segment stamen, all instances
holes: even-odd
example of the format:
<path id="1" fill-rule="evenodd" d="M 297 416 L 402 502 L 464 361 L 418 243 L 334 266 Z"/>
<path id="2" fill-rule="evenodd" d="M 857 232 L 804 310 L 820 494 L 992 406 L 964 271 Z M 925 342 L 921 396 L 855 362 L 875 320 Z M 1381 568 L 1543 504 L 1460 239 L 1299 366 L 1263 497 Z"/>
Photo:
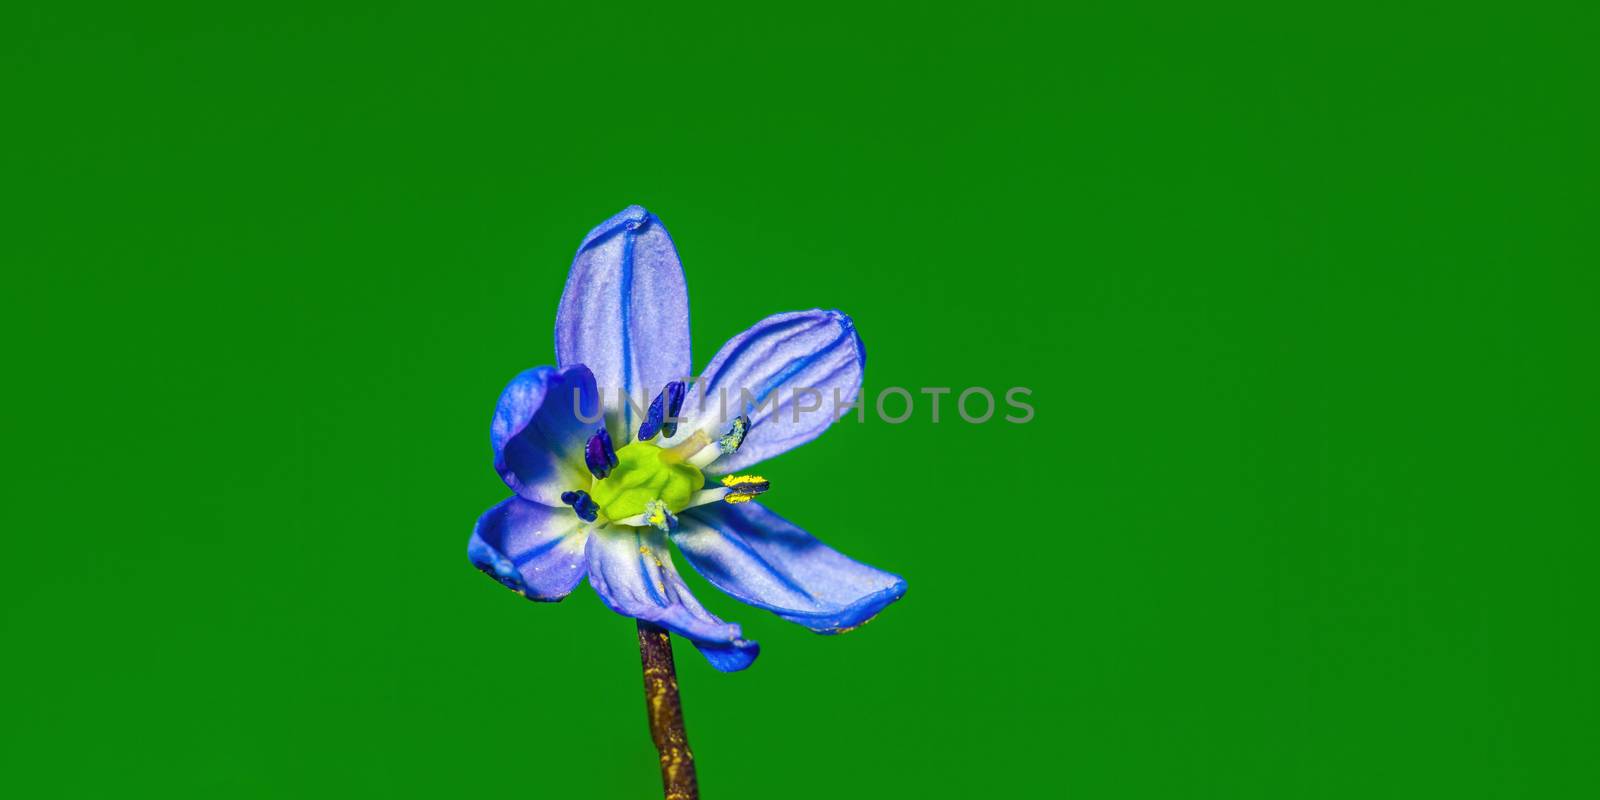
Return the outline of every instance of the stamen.
<path id="1" fill-rule="evenodd" d="M 613 525 L 632 527 L 653 526 L 665 532 L 675 531 L 678 527 L 678 517 L 671 510 L 665 501 L 657 499 L 648 502 L 643 513 L 612 521 Z M 705 504 L 703 502 L 691 500 L 690 506 Z M 693 497 L 706 494 L 706 492 L 701 492 Z"/>
<path id="2" fill-rule="evenodd" d="M 667 439 L 675 435 L 678 423 L 677 417 L 682 407 L 686 394 L 686 384 L 681 381 L 674 381 L 667 384 L 654 400 L 648 410 L 646 418 L 638 430 L 639 441 L 647 441 L 655 437 L 659 431 Z"/>
<path id="3" fill-rule="evenodd" d="M 610 436 L 606 428 L 601 427 L 590 438 L 586 444 L 585 451 L 585 458 L 588 468 L 595 478 L 600 479 L 606 478 L 619 462 Z"/>
<path id="4" fill-rule="evenodd" d="M 723 499 L 730 504 L 738 504 L 747 502 L 760 494 L 767 492 L 770 488 L 770 482 L 759 476 L 753 475 L 725 476 L 721 482 L 729 490 L 727 496 Z"/>
<path id="5" fill-rule="evenodd" d="M 576 514 L 585 521 L 592 522 L 597 519 L 599 508 L 585 490 L 563 492 L 560 499 L 566 504 L 572 506 Z"/>
<path id="6" fill-rule="evenodd" d="M 703 430 L 697 430 L 683 442 L 672 449 L 683 453 L 686 461 L 697 468 L 703 469 L 720 457 L 738 451 L 751 427 L 748 416 L 740 415 L 733 420 L 728 432 L 712 442 Z"/>
<path id="7" fill-rule="evenodd" d="M 770 490 L 770 482 L 759 476 L 751 476 L 727 476 L 721 480 L 722 485 L 704 489 L 692 494 L 684 510 L 723 501 L 732 504 L 746 503 L 755 496 Z"/>
<path id="8" fill-rule="evenodd" d="M 664 501 L 656 500 L 649 502 L 643 515 L 644 522 L 664 532 L 670 532 L 676 530 L 678 523 L 677 517 L 673 514 Z"/>
<path id="9" fill-rule="evenodd" d="M 679 422 L 678 417 L 682 409 L 686 396 L 687 388 L 685 383 L 681 381 L 673 381 L 666 386 L 663 393 L 667 396 L 667 403 L 666 416 L 663 422 L 661 430 L 664 438 L 671 438 L 675 435 Z"/>
<path id="10" fill-rule="evenodd" d="M 691 496 L 684 510 L 722 501 L 731 491 L 727 487 L 719 486 L 714 488 L 701 490 Z"/>
<path id="11" fill-rule="evenodd" d="M 739 449 L 749 431 L 751 423 L 749 418 L 744 415 L 739 415 L 734 419 L 728 432 L 718 439 L 718 444 L 721 454 L 732 454 Z"/>
<path id="12" fill-rule="evenodd" d="M 709 440 L 704 431 L 696 430 L 682 442 L 669 448 L 662 448 L 661 457 L 663 463 L 674 464 L 688 461 L 692 463 L 697 454 L 707 447 Z M 697 467 L 702 466 L 696 463 Z"/>

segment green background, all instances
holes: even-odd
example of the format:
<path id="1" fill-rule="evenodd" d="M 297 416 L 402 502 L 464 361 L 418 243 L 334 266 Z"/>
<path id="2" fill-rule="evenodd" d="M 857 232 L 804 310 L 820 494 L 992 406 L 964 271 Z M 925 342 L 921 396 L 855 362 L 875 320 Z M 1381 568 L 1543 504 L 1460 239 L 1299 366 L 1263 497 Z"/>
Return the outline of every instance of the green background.
<path id="1" fill-rule="evenodd" d="M 1595 14 L 1584 10 L 1165 8 L 738 6 L 713 11 L 613 4 L 583 12 L 451 6 L 83 7 L 24 3 L 1 12 L 3 127 L 4 542 L 3 785 L 11 797 L 658 796 L 632 627 L 583 588 L 559 606 L 525 603 L 472 570 L 463 551 L 475 516 L 508 493 L 491 470 L 487 426 L 499 390 L 518 370 L 552 361 L 552 319 L 572 253 L 588 228 L 635 201 L 667 222 L 686 264 L 698 365 L 729 336 L 769 313 L 823 306 L 853 314 L 869 354 L 866 386 L 1032 388 L 1031 424 L 933 422 L 846 424 L 765 466 L 772 506 L 852 556 L 907 576 L 909 594 L 861 632 L 822 638 L 737 603 L 690 576 L 702 599 L 765 647 L 749 672 L 723 676 L 679 646 L 686 710 L 705 797 L 1571 797 L 1594 791 L 1596 379 Z"/>

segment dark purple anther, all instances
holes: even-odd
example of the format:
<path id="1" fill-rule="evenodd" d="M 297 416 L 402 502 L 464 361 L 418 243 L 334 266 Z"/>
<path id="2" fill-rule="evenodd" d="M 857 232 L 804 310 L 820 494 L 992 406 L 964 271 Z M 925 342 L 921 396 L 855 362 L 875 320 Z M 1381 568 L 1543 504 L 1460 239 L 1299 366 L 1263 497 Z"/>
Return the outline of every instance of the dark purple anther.
<path id="1" fill-rule="evenodd" d="M 646 419 L 640 426 L 638 433 L 640 441 L 648 441 L 659 432 L 669 439 L 675 434 L 678 422 L 677 416 L 681 410 L 686 394 L 686 384 L 681 381 L 674 381 L 667 384 L 663 390 L 654 400 L 648 410 Z"/>
<path id="2" fill-rule="evenodd" d="M 599 508 L 586 491 L 579 490 L 563 492 L 561 496 L 562 502 L 573 507 L 576 514 L 585 521 L 592 522 L 597 518 Z"/>
<path id="3" fill-rule="evenodd" d="M 663 393 L 666 397 L 666 415 L 662 425 L 662 433 L 664 438 L 670 438 L 675 435 L 678 424 L 678 416 L 681 411 L 686 395 L 686 383 L 679 381 L 674 381 L 666 385 Z"/>
<path id="4" fill-rule="evenodd" d="M 601 427 L 587 441 L 585 449 L 585 459 L 589 470 L 598 479 L 604 479 L 619 462 L 612 441 L 606 428 Z"/>

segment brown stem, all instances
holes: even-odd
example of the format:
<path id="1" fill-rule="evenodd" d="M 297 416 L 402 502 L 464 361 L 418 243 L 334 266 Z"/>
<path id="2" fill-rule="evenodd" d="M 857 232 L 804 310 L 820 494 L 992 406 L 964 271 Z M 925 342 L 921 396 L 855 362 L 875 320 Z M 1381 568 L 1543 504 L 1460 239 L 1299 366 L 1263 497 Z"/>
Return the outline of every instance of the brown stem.
<path id="1" fill-rule="evenodd" d="M 659 753 L 665 800 L 699 800 L 698 788 L 692 752 L 688 745 L 669 634 L 666 630 L 640 619 L 637 625 L 644 681 L 647 713 L 652 739 Z"/>

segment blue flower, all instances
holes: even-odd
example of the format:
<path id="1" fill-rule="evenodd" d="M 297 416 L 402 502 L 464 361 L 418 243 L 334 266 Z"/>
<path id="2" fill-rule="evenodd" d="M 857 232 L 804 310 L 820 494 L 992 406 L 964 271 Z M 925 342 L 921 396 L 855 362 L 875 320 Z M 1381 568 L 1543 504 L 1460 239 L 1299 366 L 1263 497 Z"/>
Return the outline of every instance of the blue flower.
<path id="1" fill-rule="evenodd" d="M 674 564 L 668 539 L 706 580 L 735 598 L 823 634 L 841 633 L 861 625 L 905 593 L 901 577 L 853 561 L 753 500 L 772 485 L 762 476 L 736 473 L 818 437 L 860 392 L 865 355 L 850 318 L 837 311 L 812 310 L 771 315 L 726 343 L 698 378 L 691 372 L 687 290 L 674 244 L 659 219 L 633 205 L 590 231 L 577 252 L 558 308 L 555 336 L 558 367 L 536 367 L 514 377 L 501 396 L 490 428 L 495 468 L 515 494 L 482 515 L 469 542 L 468 556 L 477 568 L 531 600 L 560 601 L 585 577 L 614 612 L 658 625 L 690 640 L 719 671 L 738 671 L 752 664 L 760 649 L 734 625 L 711 614 L 693 597 Z"/>

